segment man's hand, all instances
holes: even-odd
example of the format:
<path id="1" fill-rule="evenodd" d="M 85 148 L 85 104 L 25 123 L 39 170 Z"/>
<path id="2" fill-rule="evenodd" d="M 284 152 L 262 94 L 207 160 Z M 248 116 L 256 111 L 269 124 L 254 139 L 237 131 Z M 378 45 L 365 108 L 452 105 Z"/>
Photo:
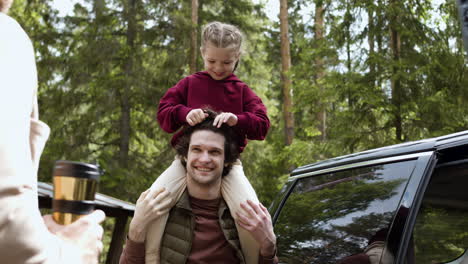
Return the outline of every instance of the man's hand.
<path id="1" fill-rule="evenodd" d="M 134 216 L 130 224 L 129 229 L 129 233 L 128 235 L 131 240 L 135 242 L 144 242 L 145 237 L 148 224 L 162 215 L 168 213 L 172 199 L 168 198 L 170 192 L 164 188 L 156 189 L 152 189 L 150 188 L 141 194 L 137 202 Z"/>
<path id="2" fill-rule="evenodd" d="M 197 124 L 202 122 L 207 116 L 208 118 L 208 114 L 206 113 L 201 109 L 193 109 L 187 114 L 186 119 L 187 123 L 191 126 L 195 126 Z"/>
<path id="3" fill-rule="evenodd" d="M 238 121 L 238 119 L 236 115 L 232 113 L 228 112 L 224 112 L 226 113 L 222 113 L 216 116 L 214 122 L 213 121 L 213 126 L 220 128 L 223 123 L 226 123 L 227 125 L 232 127 L 233 126 L 237 125 Z"/>
<path id="4" fill-rule="evenodd" d="M 56 235 L 66 241 L 78 247 L 81 258 L 81 262 L 84 263 L 97 264 L 99 255 L 103 249 L 102 238 L 104 230 L 100 224 L 105 218 L 104 212 L 100 210 L 97 210 L 92 213 L 81 218 L 69 225 L 58 225 L 53 219 L 51 215 L 45 215 L 43 218 L 46 225 L 50 232 Z"/>
<path id="5" fill-rule="evenodd" d="M 237 213 L 238 222 L 241 227 L 249 231 L 260 246 L 260 254 L 265 257 L 273 257 L 275 253 L 276 249 L 276 237 L 273 230 L 272 222 L 271 217 L 268 211 L 261 203 L 257 204 L 249 200 L 246 202 L 240 204 L 244 212 L 240 213 Z"/>

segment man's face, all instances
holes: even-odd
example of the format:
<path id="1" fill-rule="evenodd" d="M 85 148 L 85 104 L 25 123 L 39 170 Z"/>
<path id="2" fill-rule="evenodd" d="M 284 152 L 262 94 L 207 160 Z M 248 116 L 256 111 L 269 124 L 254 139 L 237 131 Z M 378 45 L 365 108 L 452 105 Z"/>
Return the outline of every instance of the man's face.
<path id="1" fill-rule="evenodd" d="M 191 136 L 187 157 L 187 163 L 186 167 L 188 180 L 195 184 L 207 186 L 216 184 L 221 180 L 225 157 L 224 148 L 225 139 L 223 135 L 207 130 L 199 130 L 194 132 Z"/>

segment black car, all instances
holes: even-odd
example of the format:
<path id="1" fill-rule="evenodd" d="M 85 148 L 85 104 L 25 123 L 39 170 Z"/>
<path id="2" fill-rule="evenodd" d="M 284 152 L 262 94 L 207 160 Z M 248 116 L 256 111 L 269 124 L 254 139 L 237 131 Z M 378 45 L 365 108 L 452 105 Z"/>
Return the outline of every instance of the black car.
<path id="1" fill-rule="evenodd" d="M 278 256 L 281 263 L 377 263 L 426 264 L 437 263 L 464 264 L 468 262 L 468 130 L 456 134 L 381 148 L 340 157 L 297 168 L 293 172 L 270 208 L 278 241 Z"/>

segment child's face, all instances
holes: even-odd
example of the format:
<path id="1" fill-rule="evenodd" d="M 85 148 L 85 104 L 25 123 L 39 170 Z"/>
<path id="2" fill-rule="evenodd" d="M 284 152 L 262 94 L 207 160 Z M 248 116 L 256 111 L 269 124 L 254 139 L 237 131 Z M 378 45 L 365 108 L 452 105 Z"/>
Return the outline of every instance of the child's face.
<path id="1" fill-rule="evenodd" d="M 205 46 L 205 49 L 201 51 L 204 63 L 205 69 L 213 79 L 218 80 L 224 79 L 230 75 L 234 70 L 235 65 L 239 57 L 239 52 L 234 50 L 230 48 L 218 48 L 209 43 L 209 44 Z"/>

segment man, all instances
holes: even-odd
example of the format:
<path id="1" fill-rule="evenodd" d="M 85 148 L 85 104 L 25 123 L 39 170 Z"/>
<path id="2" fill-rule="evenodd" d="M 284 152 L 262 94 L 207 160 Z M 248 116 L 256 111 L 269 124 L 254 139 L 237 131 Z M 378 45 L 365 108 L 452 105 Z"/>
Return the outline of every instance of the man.
<path id="1" fill-rule="evenodd" d="M 49 133 L 49 129 L 47 125 L 39 121 L 37 107 L 37 75 L 32 44 L 25 32 L 15 20 L 6 15 L 13 1 L 9 0 L 0 0 L 0 163 L 0 249 L 1 263 L 15 264 L 64 263 L 83 264 L 98 263 L 98 255 L 102 248 L 101 237 L 104 229 L 98 224 L 106 218 L 102 211 L 97 211 L 68 226 L 61 226 L 55 223 L 49 215 L 42 218 L 38 209 L 37 190 L 37 169 L 39 158 Z"/>
<path id="2" fill-rule="evenodd" d="M 160 262 L 165 263 L 245 263 L 245 259 L 239 245 L 238 235 L 234 220 L 221 196 L 221 185 L 222 177 L 227 174 L 239 156 L 232 129 L 224 124 L 220 129 L 213 125 L 215 114 L 211 114 L 203 122 L 195 126 L 187 128 L 175 147 L 186 170 L 186 179 L 187 189 L 169 214 L 169 219 L 163 235 Z M 167 191 L 163 189 L 156 190 L 148 189 L 138 199 L 134 218 L 130 224 L 126 246 L 120 260 L 120 264 L 128 264 L 145 263 L 145 236 L 147 231 L 148 223 L 169 210 L 168 206 Z M 259 263 L 276 263 L 276 239 L 273 229 L 270 215 L 263 205 L 248 201 L 240 205 L 245 211 L 236 216 L 239 225 L 250 232 L 254 238 L 260 244 Z"/>

